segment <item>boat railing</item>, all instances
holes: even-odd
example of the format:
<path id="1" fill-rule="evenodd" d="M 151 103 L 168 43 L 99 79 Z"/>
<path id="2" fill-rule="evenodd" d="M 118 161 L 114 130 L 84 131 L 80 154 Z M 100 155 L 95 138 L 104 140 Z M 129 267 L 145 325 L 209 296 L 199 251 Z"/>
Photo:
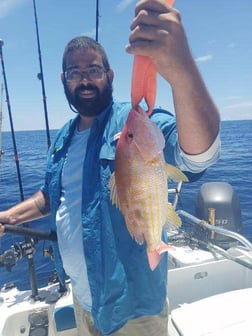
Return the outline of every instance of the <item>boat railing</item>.
<path id="1" fill-rule="evenodd" d="M 211 225 L 206 221 L 198 218 L 190 214 L 183 210 L 178 210 L 176 211 L 178 215 L 185 217 L 190 220 L 195 224 L 199 225 L 209 230 L 217 233 L 234 239 L 238 241 L 248 248 L 252 253 L 252 244 L 243 236 L 236 232 L 219 227 Z"/>
<path id="2" fill-rule="evenodd" d="M 180 216 L 184 217 L 190 221 L 194 224 L 204 228 L 212 232 L 214 232 L 227 237 L 233 238 L 237 243 L 241 243 L 243 245 L 239 249 L 240 256 L 232 255 L 232 247 L 226 250 L 223 248 L 213 243 L 211 240 L 207 241 L 200 241 L 200 244 L 205 246 L 205 248 L 211 252 L 216 253 L 245 267 L 252 269 L 252 245 L 250 241 L 240 234 L 236 232 L 220 227 L 215 226 L 211 224 L 204 220 L 198 218 L 183 210 L 177 210 L 176 213 Z"/>

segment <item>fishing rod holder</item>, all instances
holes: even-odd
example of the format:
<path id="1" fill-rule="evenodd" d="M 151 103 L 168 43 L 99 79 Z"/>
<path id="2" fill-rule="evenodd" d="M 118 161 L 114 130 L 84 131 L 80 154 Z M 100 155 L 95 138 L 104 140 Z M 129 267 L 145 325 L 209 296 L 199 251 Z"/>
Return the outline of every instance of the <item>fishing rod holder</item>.
<path id="1" fill-rule="evenodd" d="M 5 224 L 5 232 L 23 236 L 27 237 L 24 241 L 18 242 L 11 246 L 12 247 L 4 252 L 5 253 L 0 254 L 0 267 L 5 267 L 7 271 L 11 271 L 12 267 L 16 265 L 17 261 L 25 257 L 32 259 L 35 252 L 35 245 L 41 240 L 57 241 L 57 236 L 55 232 L 48 232 L 36 229 L 28 228 L 20 226 L 16 226 Z M 54 256 L 52 247 L 51 246 L 47 249 L 44 249 L 43 254 L 45 256 L 49 256 L 52 260 Z"/>
<path id="2" fill-rule="evenodd" d="M 12 268 L 16 265 L 17 261 L 20 260 L 25 257 L 30 258 L 32 257 L 35 252 L 36 252 L 35 247 L 36 242 L 34 240 L 30 239 L 28 242 L 24 241 L 13 244 L 10 249 L 6 250 L 3 254 L 0 255 L 0 266 L 5 267 L 8 272 L 10 272 Z"/>

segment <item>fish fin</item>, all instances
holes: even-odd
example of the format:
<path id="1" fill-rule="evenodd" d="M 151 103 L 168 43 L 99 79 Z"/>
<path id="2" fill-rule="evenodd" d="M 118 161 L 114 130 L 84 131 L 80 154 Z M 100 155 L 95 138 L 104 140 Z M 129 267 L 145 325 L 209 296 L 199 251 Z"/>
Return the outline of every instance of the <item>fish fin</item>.
<path id="1" fill-rule="evenodd" d="M 175 211 L 171 203 L 168 203 L 167 206 L 167 213 L 166 224 L 164 226 L 165 229 L 175 229 L 179 228 L 182 224 L 182 222 L 180 218 Z"/>
<path id="2" fill-rule="evenodd" d="M 160 254 L 155 250 L 153 251 L 147 250 L 147 255 L 150 268 L 153 271 L 155 269 L 160 262 L 161 258 Z"/>
<path id="3" fill-rule="evenodd" d="M 157 267 L 160 262 L 161 258 L 161 254 L 168 251 L 169 250 L 174 249 L 173 247 L 169 245 L 164 243 L 165 242 L 161 242 L 161 244 L 154 250 L 147 249 L 147 255 L 150 268 L 152 271 Z"/>
<path id="4" fill-rule="evenodd" d="M 115 179 L 115 172 L 113 172 L 111 176 L 109 185 L 110 189 L 110 199 L 113 205 L 114 204 L 119 210 L 120 208 L 120 203 L 117 191 Z"/>
<path id="5" fill-rule="evenodd" d="M 166 162 L 166 167 L 167 177 L 171 179 L 176 182 L 182 181 L 187 182 L 188 182 L 188 179 L 186 175 L 180 170 L 176 167 L 167 163 Z"/>

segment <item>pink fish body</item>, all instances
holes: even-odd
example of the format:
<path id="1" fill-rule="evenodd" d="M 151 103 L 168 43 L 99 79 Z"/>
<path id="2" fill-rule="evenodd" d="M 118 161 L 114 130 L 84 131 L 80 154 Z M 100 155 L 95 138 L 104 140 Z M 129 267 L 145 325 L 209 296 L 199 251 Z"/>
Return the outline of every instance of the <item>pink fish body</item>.
<path id="1" fill-rule="evenodd" d="M 163 227 L 165 224 L 172 228 L 178 228 L 181 224 L 180 219 L 175 212 L 172 206 L 168 201 L 168 177 L 176 181 L 182 180 L 187 181 L 186 177 L 181 171 L 174 167 L 165 163 L 163 153 L 163 149 L 165 145 L 165 140 L 161 131 L 148 117 L 146 113 L 139 106 L 130 111 L 127 121 L 123 129 L 117 144 L 115 163 L 115 172 L 112 176 L 110 183 L 111 193 L 111 200 L 123 213 L 129 233 L 135 239 L 137 243 L 142 244 L 145 240 L 147 244 L 147 253 L 150 267 L 153 271 L 159 262 L 161 253 L 168 250 L 170 247 L 161 240 Z"/>

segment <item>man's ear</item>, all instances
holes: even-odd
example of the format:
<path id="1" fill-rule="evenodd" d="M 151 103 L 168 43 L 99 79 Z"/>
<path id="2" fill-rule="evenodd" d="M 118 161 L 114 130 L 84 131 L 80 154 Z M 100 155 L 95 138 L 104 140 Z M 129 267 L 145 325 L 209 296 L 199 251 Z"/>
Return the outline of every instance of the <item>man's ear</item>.
<path id="1" fill-rule="evenodd" d="M 65 78 L 64 73 L 61 73 L 61 80 L 64 85 L 65 82 Z"/>
<path id="2" fill-rule="evenodd" d="M 110 83 L 112 83 L 114 78 L 114 73 L 112 69 L 110 69 L 107 73 L 108 76 L 110 80 Z"/>

